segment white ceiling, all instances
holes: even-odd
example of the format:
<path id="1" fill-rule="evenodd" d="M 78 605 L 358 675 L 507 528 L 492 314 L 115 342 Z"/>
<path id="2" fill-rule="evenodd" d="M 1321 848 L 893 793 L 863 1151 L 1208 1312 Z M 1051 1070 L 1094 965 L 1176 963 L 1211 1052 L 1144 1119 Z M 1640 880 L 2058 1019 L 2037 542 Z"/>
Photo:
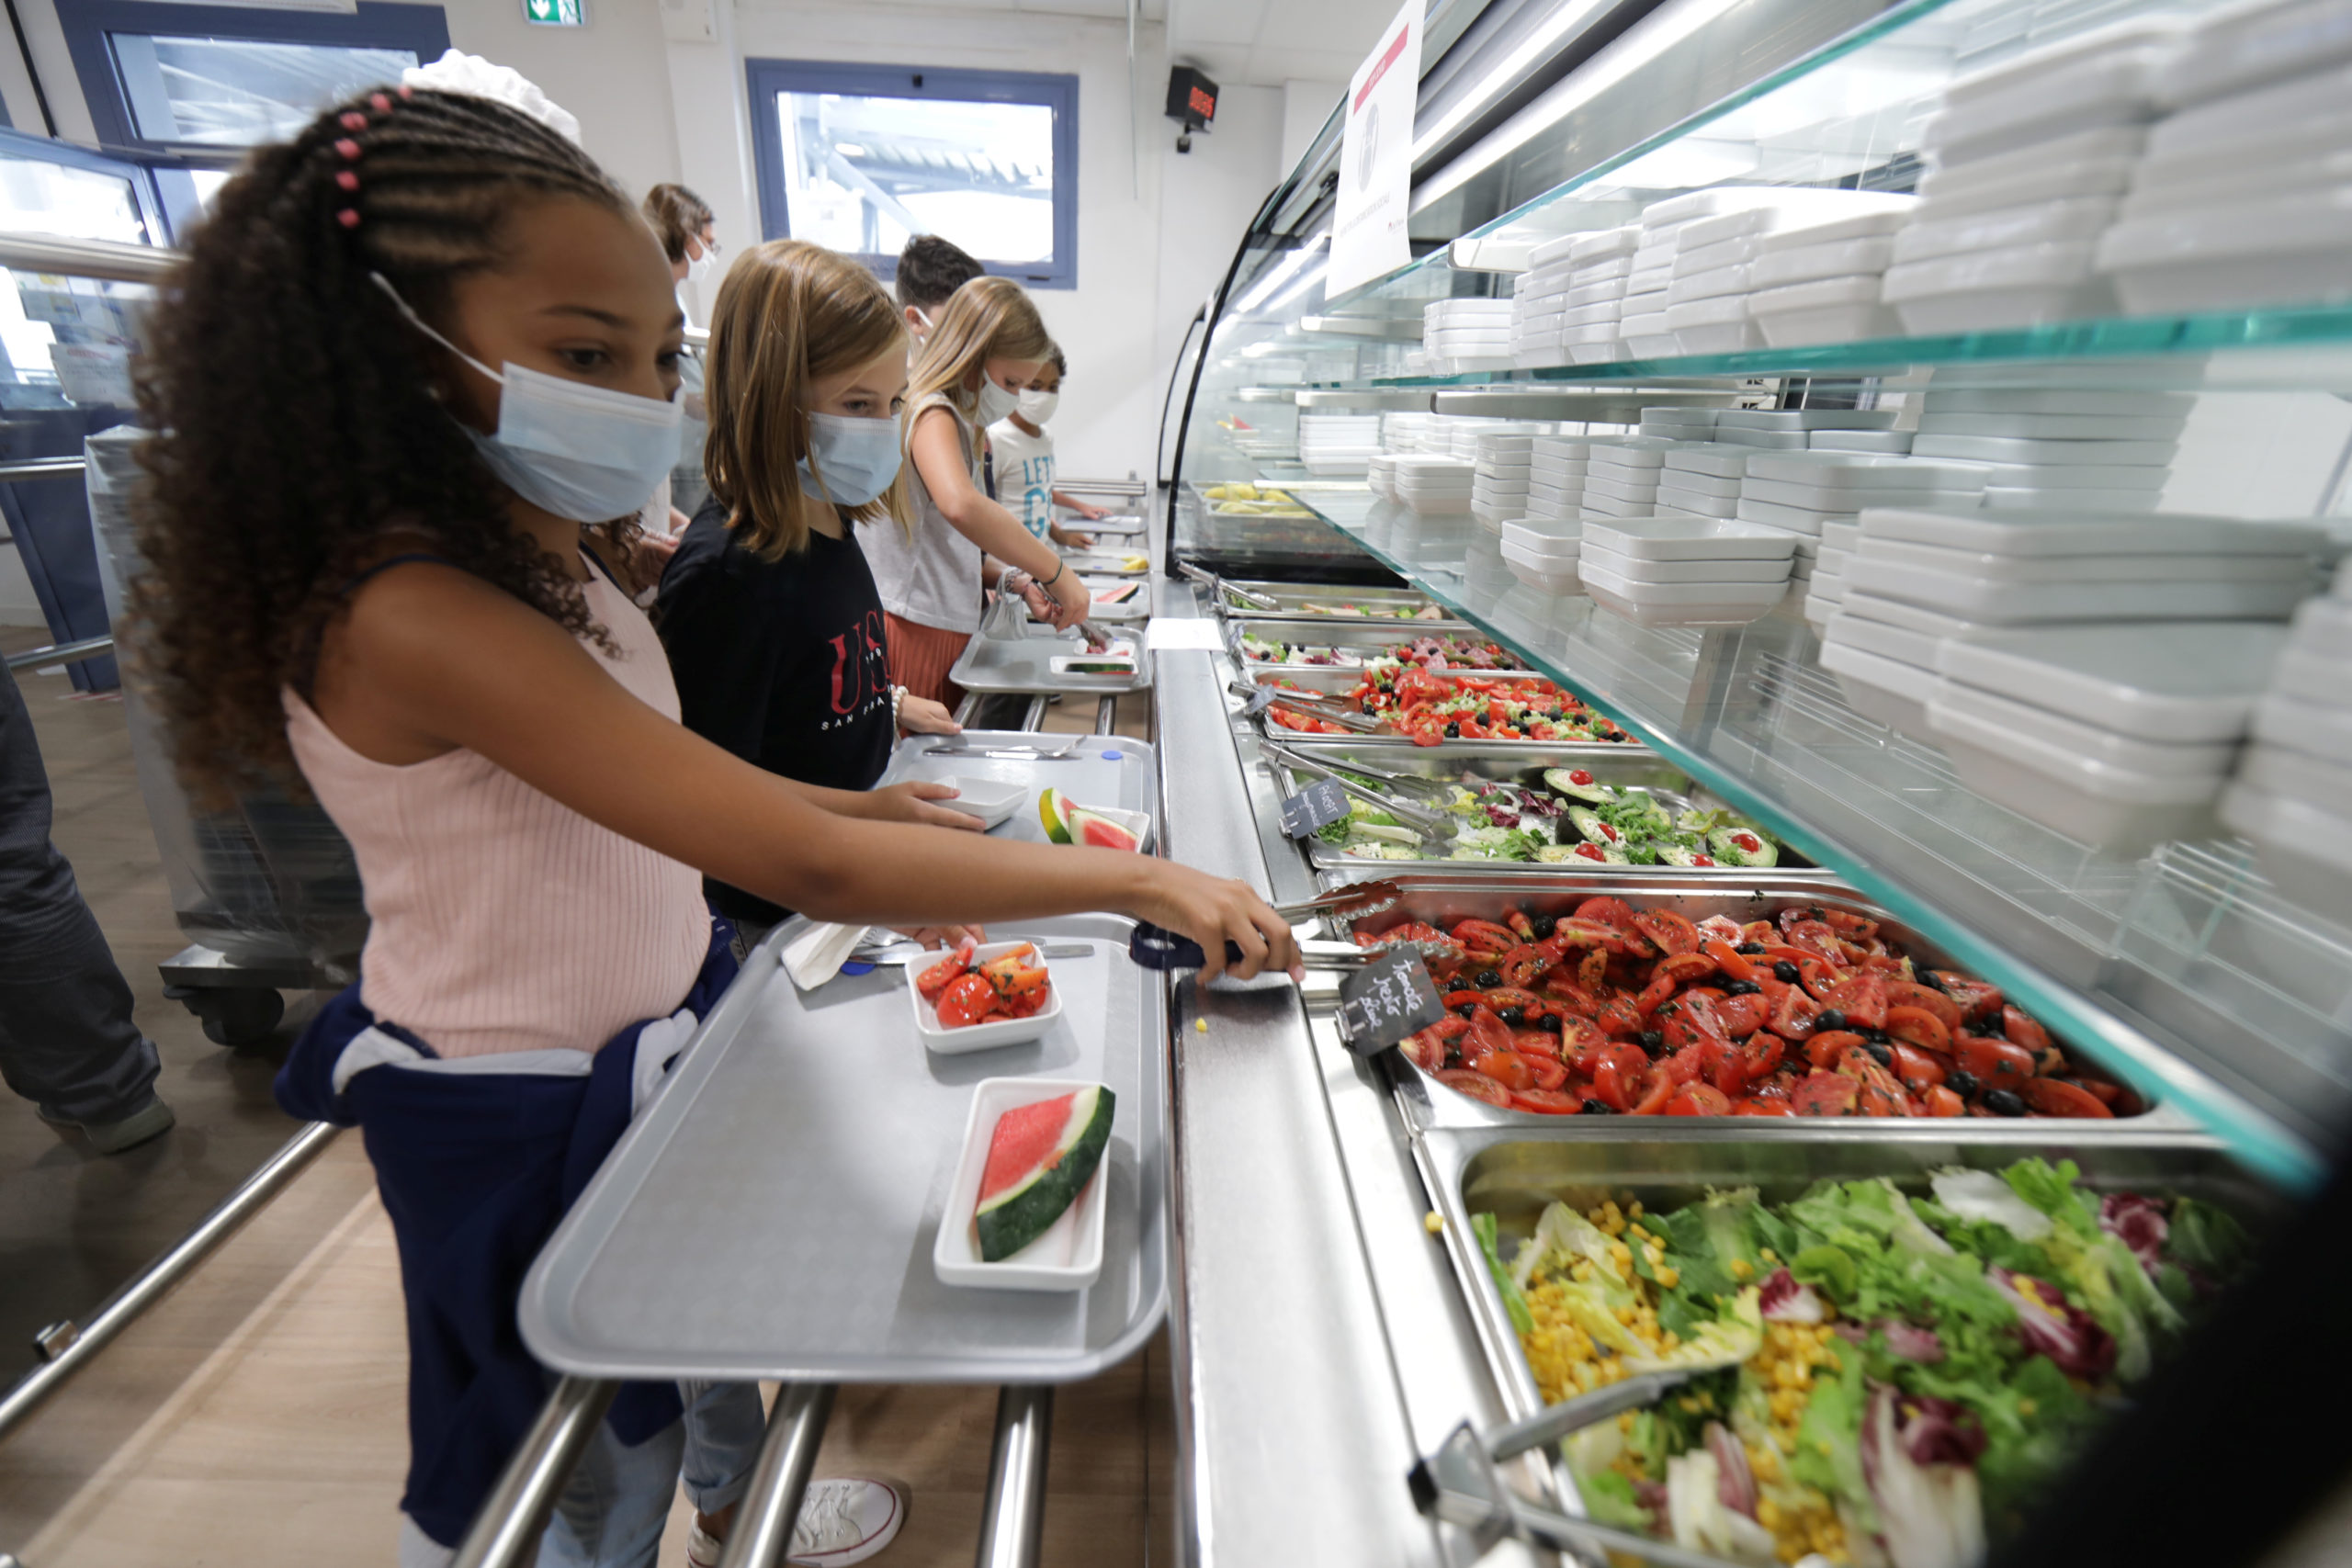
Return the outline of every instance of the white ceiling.
<path id="1" fill-rule="evenodd" d="M 924 4 L 948 8 L 979 11 L 1012 11 L 1033 15 L 1058 15 L 1125 20 L 1127 0 L 924 0 Z M 1140 20 L 1155 24 L 1164 21 L 1167 6 L 1166 0 L 1140 0 Z"/>
<path id="2" fill-rule="evenodd" d="M 1196 64 L 1222 85 L 1276 86 L 1294 79 L 1345 84 L 1396 15 L 1395 0 L 1166 0 L 1169 15 L 1169 46 L 1171 60 Z"/>

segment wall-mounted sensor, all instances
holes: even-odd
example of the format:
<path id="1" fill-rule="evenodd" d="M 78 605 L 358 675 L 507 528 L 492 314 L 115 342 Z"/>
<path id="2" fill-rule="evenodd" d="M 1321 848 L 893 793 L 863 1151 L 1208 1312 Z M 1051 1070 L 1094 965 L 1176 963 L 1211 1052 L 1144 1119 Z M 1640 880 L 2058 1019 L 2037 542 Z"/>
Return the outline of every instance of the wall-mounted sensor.
<path id="1" fill-rule="evenodd" d="M 1180 154 L 1191 152 L 1192 132 L 1211 130 L 1217 106 L 1218 85 L 1195 67 L 1179 65 L 1170 69 L 1164 113 L 1181 126 L 1175 146 Z"/>

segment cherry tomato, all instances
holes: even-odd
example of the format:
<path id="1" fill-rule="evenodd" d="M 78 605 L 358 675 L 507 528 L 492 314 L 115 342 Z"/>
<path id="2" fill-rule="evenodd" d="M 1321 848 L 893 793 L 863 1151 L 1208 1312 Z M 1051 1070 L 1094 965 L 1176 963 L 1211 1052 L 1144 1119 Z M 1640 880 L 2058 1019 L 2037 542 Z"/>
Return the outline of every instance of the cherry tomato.
<path id="1" fill-rule="evenodd" d="M 1876 972 L 1863 972 L 1852 975 L 1837 986 L 1826 1001 L 1846 1013 L 1849 1024 L 1871 1028 L 1886 1027 L 1887 998 L 1887 980 L 1883 975 Z"/>
<path id="2" fill-rule="evenodd" d="M 1892 980 L 1888 987 L 1890 1010 L 1901 1006 L 1922 1008 L 1933 1014 L 1948 1033 L 1960 1031 L 1964 1020 L 1962 1010 L 1952 998 L 1929 987 L 1910 981 Z"/>
<path id="3" fill-rule="evenodd" d="M 1737 1116 L 1758 1116 L 1791 1117 L 1795 1114 L 1787 1100 L 1777 1098 L 1748 1098 L 1738 1101 L 1733 1108 L 1732 1114 Z"/>
<path id="4" fill-rule="evenodd" d="M 2029 1079 L 2018 1087 L 2017 1091 L 2030 1109 L 2050 1116 L 2102 1119 L 2111 1119 L 2113 1113 L 2101 1099 L 2083 1087 L 2061 1078 L 2042 1077 Z"/>
<path id="5" fill-rule="evenodd" d="M 1577 907 L 1574 917 L 1578 921 L 1595 922 L 1611 927 L 1622 932 L 1632 933 L 1640 930 L 1634 923 L 1634 911 L 1622 900 L 1610 896 L 1597 896 L 1585 900 Z"/>
<path id="6" fill-rule="evenodd" d="M 1946 1069 L 1935 1057 L 1909 1044 L 1898 1043 L 1892 1047 L 1894 1075 L 1911 1093 L 1924 1095 L 1931 1089 L 1940 1086 L 1946 1078 Z"/>
<path id="7" fill-rule="evenodd" d="M 1004 1011 L 1001 999 L 987 979 L 976 973 L 963 975 L 952 981 L 942 994 L 937 1008 L 940 1023 L 947 1028 L 966 1027 Z"/>
<path id="8" fill-rule="evenodd" d="M 951 983 L 964 974 L 970 967 L 977 942 L 967 936 L 949 955 L 926 968 L 917 977 L 918 993 L 926 1000 L 936 1002 Z"/>
<path id="9" fill-rule="evenodd" d="M 1570 1075 L 1566 1066 L 1555 1057 L 1522 1055 L 1521 1059 L 1527 1063 L 1535 1089 L 1543 1090 L 1557 1090 L 1567 1081 Z"/>
<path id="10" fill-rule="evenodd" d="M 1506 953 L 1498 966 L 1507 987 L 1524 988 L 1537 984 L 1554 963 L 1533 945 L 1522 943 Z"/>
<path id="11" fill-rule="evenodd" d="M 1560 1037 L 1548 1032 L 1529 1029 L 1512 1031 L 1512 1049 L 1520 1055 L 1555 1061 L 1562 1059 Z"/>
<path id="12" fill-rule="evenodd" d="M 1786 1045 L 1778 1036 L 1759 1031 L 1738 1053 L 1738 1061 L 1746 1083 L 1751 1086 L 1768 1077 L 1780 1067 L 1786 1052 Z"/>
<path id="13" fill-rule="evenodd" d="M 2009 1041 L 2038 1056 L 2051 1047 L 2052 1042 L 2046 1031 L 2034 1020 L 2013 1005 L 2005 1005 L 2002 1013 L 2005 1034 Z"/>
<path id="14" fill-rule="evenodd" d="M 1794 1115 L 1847 1117 L 1856 1115 L 1860 1086 L 1853 1078 L 1832 1072 L 1814 1071 L 1802 1080 L 1791 1096 L 1792 1111 Z"/>
<path id="15" fill-rule="evenodd" d="M 1910 1102 L 1898 1080 L 1864 1051 L 1849 1049 L 1843 1054 L 1835 1071 L 1860 1085 L 1858 1107 L 1862 1115 L 1876 1117 L 1909 1117 L 1912 1113 Z"/>
<path id="16" fill-rule="evenodd" d="M 1761 993 L 1744 993 L 1740 995 L 1719 998 L 1714 1004 L 1714 1011 L 1726 1036 L 1736 1039 L 1753 1033 L 1768 1021 L 1767 999 Z"/>
<path id="17" fill-rule="evenodd" d="M 1694 926 L 1688 919 L 1672 910 L 1652 910 L 1635 911 L 1633 917 L 1634 926 L 1657 946 L 1660 951 L 1670 956 L 1692 954 L 1699 946 L 1699 938 Z"/>
<path id="18" fill-rule="evenodd" d="M 1462 1055 L 1475 1065 L 1478 1058 L 1490 1054 L 1511 1052 L 1513 1043 L 1510 1031 L 1492 1011 L 1481 1007 L 1473 1012 L 1468 1021 L 1469 1026 L 1461 1048 Z"/>
<path id="19" fill-rule="evenodd" d="M 1803 1040 L 1814 1032 L 1816 1020 L 1823 1009 L 1797 985 L 1783 987 L 1772 1009 L 1770 1022 L 1774 1032 L 1787 1040 Z"/>
<path id="20" fill-rule="evenodd" d="M 1671 1075 L 1654 1065 L 1649 1070 L 1639 1094 L 1629 1113 L 1636 1115 L 1656 1115 L 1661 1112 L 1678 1088 Z"/>
<path id="21" fill-rule="evenodd" d="M 1513 1090 L 1529 1089 L 1535 1086 L 1535 1075 L 1529 1060 L 1511 1051 L 1501 1050 L 1484 1053 L 1472 1058 L 1471 1065 L 1475 1070 Z"/>
<path id="22" fill-rule="evenodd" d="M 1714 1116 L 1729 1114 L 1732 1101 L 1720 1090 L 1707 1084 L 1693 1083 L 1685 1086 L 1667 1103 L 1664 1113 L 1670 1116 Z"/>
<path id="23" fill-rule="evenodd" d="M 1411 1036 L 1400 1043 L 1400 1047 L 1408 1059 L 1424 1071 L 1434 1072 L 1442 1066 L 1446 1055 L 1444 1043 L 1430 1031 L 1425 1030 Z"/>
<path id="24" fill-rule="evenodd" d="M 1506 1108 L 1510 1107 L 1511 1091 L 1496 1080 L 1477 1072 L 1464 1069 L 1445 1069 L 1433 1074 L 1438 1080 L 1453 1089 L 1498 1107 Z"/>
<path id="25" fill-rule="evenodd" d="M 2002 995 L 1998 988 L 1987 983 L 1954 971 L 1939 970 L 1932 972 L 1944 992 L 1966 1018 L 1999 1013 L 2004 1005 Z"/>
<path id="26" fill-rule="evenodd" d="M 1896 1040 L 1934 1051 L 1948 1051 L 1951 1047 L 1951 1031 L 1939 1018 L 1927 1009 L 1905 1005 L 1886 1008 L 1883 1028 Z"/>
<path id="27" fill-rule="evenodd" d="M 1979 1079 L 1985 1089 L 2003 1089 L 2015 1091 L 2034 1076 L 2034 1058 L 2025 1048 L 2006 1041 L 1963 1034 L 1957 1043 L 1955 1053 L 1962 1068 Z"/>
<path id="28" fill-rule="evenodd" d="M 1805 1043 L 1805 1058 L 1817 1070 L 1832 1070 L 1849 1049 L 1862 1046 L 1865 1043 L 1860 1035 L 1848 1031 L 1826 1031 L 1815 1033 Z"/>
<path id="29" fill-rule="evenodd" d="M 1924 1097 L 1927 1111 L 1931 1118 L 1950 1118 L 1964 1116 L 1966 1110 L 1965 1102 L 1953 1090 L 1939 1084 L 1928 1089 Z"/>
<path id="30" fill-rule="evenodd" d="M 1534 1089 L 1512 1093 L 1510 1098 L 1512 1109 L 1545 1114 L 1574 1114 L 1581 1110 L 1583 1102 L 1581 1096 L 1555 1089 Z"/>

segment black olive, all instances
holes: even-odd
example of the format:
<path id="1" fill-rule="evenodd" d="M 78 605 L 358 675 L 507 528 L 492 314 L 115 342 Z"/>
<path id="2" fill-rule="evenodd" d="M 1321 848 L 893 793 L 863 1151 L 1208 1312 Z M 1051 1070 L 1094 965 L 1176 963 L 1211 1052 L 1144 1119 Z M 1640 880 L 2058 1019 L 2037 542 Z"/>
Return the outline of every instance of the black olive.
<path id="1" fill-rule="evenodd" d="M 1773 971 L 1776 979 L 1785 984 L 1796 984 L 1800 978 L 1800 973 L 1795 964 L 1788 960 L 1775 961 Z"/>
<path id="2" fill-rule="evenodd" d="M 1947 1076 L 1943 1085 L 1963 1099 L 1975 1094 L 1981 1086 L 1975 1076 L 1964 1070 L 1955 1070 Z"/>
<path id="3" fill-rule="evenodd" d="M 1460 727 L 1458 722 L 1449 722 L 1444 728 L 1443 735 L 1448 739 L 1459 739 L 1461 734 Z"/>
<path id="4" fill-rule="evenodd" d="M 1758 982 L 1742 980 L 1729 982 L 1724 987 L 1724 995 L 1735 996 L 1761 993 L 1763 987 Z"/>
<path id="5" fill-rule="evenodd" d="M 1477 972 L 1473 982 L 1476 987 L 1482 989 L 1490 989 L 1501 987 L 1503 983 L 1502 976 L 1497 970 L 1487 969 Z"/>
<path id="6" fill-rule="evenodd" d="M 1948 991 L 1947 986 L 1931 971 L 1921 969 L 1915 969 L 1915 978 L 1917 983 L 1940 993 Z"/>
<path id="7" fill-rule="evenodd" d="M 1645 1052 L 1654 1058 L 1664 1052 L 1665 1043 L 1662 1032 L 1652 1030 L 1639 1032 L 1638 1041 Z"/>
<path id="8" fill-rule="evenodd" d="M 1983 1105 L 1998 1115 L 2012 1117 L 2024 1115 L 2026 1109 L 2025 1102 L 2015 1093 L 2007 1089 L 1991 1089 L 1983 1094 Z"/>
<path id="9" fill-rule="evenodd" d="M 1743 955 L 1756 955 L 1764 953 L 1767 950 L 1764 944 L 1758 942 L 1745 942 L 1737 946 L 1735 951 Z"/>
<path id="10" fill-rule="evenodd" d="M 1498 1015 L 1500 1021 L 1507 1025 L 1516 1029 L 1525 1022 L 1525 1011 L 1523 1007 L 1510 1006 L 1499 1010 Z"/>
<path id="11" fill-rule="evenodd" d="M 1861 1034 L 1865 1041 L 1874 1043 L 1891 1043 L 1892 1036 L 1883 1028 L 1861 1026 L 1856 1032 Z"/>
<path id="12" fill-rule="evenodd" d="M 1457 1006 L 1453 1010 L 1456 1014 L 1466 1021 L 1473 1017 L 1477 1009 L 1477 1003 L 1465 1002 Z"/>
<path id="13" fill-rule="evenodd" d="M 1615 1109 L 1602 1100 L 1596 1099 L 1586 1099 L 1580 1109 L 1580 1114 L 1617 1114 Z"/>
<path id="14" fill-rule="evenodd" d="M 1891 1066 L 1893 1057 L 1891 1046 L 1882 1042 L 1866 1040 L 1863 1047 L 1874 1061 L 1883 1067 Z"/>
<path id="15" fill-rule="evenodd" d="M 1816 1030 L 1826 1032 L 1844 1030 L 1847 1026 L 1847 1019 L 1841 1010 L 1831 1008 L 1823 1010 L 1816 1017 L 1815 1022 Z"/>
<path id="16" fill-rule="evenodd" d="M 1554 1013 L 1545 1013 L 1537 1020 L 1535 1026 L 1538 1030 L 1557 1034 L 1563 1032 L 1564 1021 L 1560 1015 Z"/>
<path id="17" fill-rule="evenodd" d="M 1538 941 L 1547 940 L 1555 932 L 1557 924 L 1556 917 L 1546 915 L 1532 917 L 1531 927 L 1532 935 Z"/>
<path id="18" fill-rule="evenodd" d="M 1968 1032 L 1981 1038 L 2004 1039 L 2006 1035 L 2002 1021 L 1997 1017 L 1973 1020 L 1968 1024 Z"/>

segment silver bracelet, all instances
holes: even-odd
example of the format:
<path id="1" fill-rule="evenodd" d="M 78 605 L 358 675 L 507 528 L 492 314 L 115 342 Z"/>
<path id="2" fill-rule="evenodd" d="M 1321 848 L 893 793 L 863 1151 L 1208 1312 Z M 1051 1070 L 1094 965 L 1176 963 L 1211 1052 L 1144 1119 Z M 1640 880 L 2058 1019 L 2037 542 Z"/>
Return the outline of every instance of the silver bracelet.
<path id="1" fill-rule="evenodd" d="M 907 688 L 902 685 L 894 685 L 891 689 L 891 713 L 893 730 L 899 728 L 900 710 L 907 693 Z"/>

